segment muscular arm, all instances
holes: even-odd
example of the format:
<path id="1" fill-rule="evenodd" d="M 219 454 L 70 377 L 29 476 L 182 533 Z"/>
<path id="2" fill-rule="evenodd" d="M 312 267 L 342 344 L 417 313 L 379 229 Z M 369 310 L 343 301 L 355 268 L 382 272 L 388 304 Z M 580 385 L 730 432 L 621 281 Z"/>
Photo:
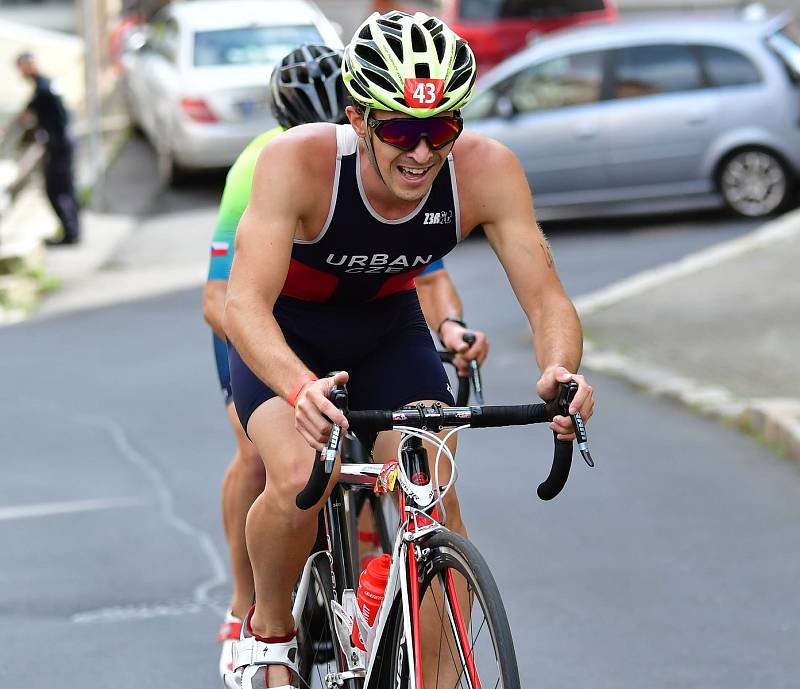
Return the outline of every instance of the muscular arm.
<path id="1" fill-rule="evenodd" d="M 536 221 L 527 180 L 517 159 L 509 150 L 496 142 L 482 138 L 466 156 L 467 184 L 474 184 L 473 218 L 469 222 L 482 223 L 487 237 L 503 265 L 516 296 L 528 319 L 533 337 L 535 354 L 541 374 L 536 386 L 538 394 L 547 401 L 557 394 L 558 384 L 572 380 L 578 383 L 578 390 L 570 407 L 572 411 L 580 411 L 586 421 L 593 414 L 594 403 L 592 387 L 577 372 L 581 362 L 583 338 L 578 316 L 558 277 L 550 248 Z M 558 416 L 550 426 L 561 440 L 574 438 L 571 419 Z"/>
<path id="2" fill-rule="evenodd" d="M 319 152 L 320 141 L 293 130 L 271 143 L 268 155 L 261 154 L 257 165 L 249 203 L 238 226 L 234 259 L 228 284 L 223 322 L 224 331 L 253 373 L 285 400 L 308 368 L 289 347 L 273 314 L 273 308 L 283 286 L 289 267 L 294 236 L 306 218 L 312 215 L 319 198 L 329 198 L 329 194 L 317 193 L 313 185 L 326 175 L 308 167 L 319 160 L 334 159 Z M 334 383 L 333 377 L 305 384 L 296 402 L 295 426 L 312 447 L 320 449 L 329 432 L 330 420 L 347 428 L 346 418 L 325 396 Z M 335 382 L 346 382 L 347 374 L 338 374 Z"/>
<path id="3" fill-rule="evenodd" d="M 288 396 L 295 382 L 307 368 L 288 346 L 272 312 L 274 304 L 283 286 L 288 270 L 294 234 L 304 210 L 301 205 L 306 195 L 294 193 L 303 186 L 295 171 L 302 168 L 297 159 L 297 148 L 284 139 L 272 143 L 270 156 L 261 156 L 257 165 L 250 200 L 238 226 L 235 243 L 235 253 L 226 295 L 223 326 L 225 331 L 242 358 L 258 377 L 284 398 Z"/>
<path id="4" fill-rule="evenodd" d="M 491 142 L 493 162 L 490 169 L 502 172 L 491 177 L 486 191 L 482 196 L 486 201 L 486 218 L 484 228 L 488 239 L 502 263 L 516 296 L 528 319 L 533 334 L 537 362 L 541 371 L 560 366 L 576 372 L 580 364 L 582 353 L 582 330 L 577 314 L 558 277 L 550 247 L 536 222 L 529 188 L 524 174 L 515 156 L 503 147 Z"/>
<path id="5" fill-rule="evenodd" d="M 203 312 L 205 321 L 210 325 L 216 335 L 225 342 L 226 336 L 223 326 L 223 318 L 227 284 L 227 280 L 216 279 L 207 281 L 204 287 L 203 296 Z"/>
<path id="6" fill-rule="evenodd" d="M 463 305 L 447 270 L 441 269 L 433 272 L 420 275 L 415 279 L 419 300 L 428 326 L 435 332 L 446 317 L 463 318 Z"/>

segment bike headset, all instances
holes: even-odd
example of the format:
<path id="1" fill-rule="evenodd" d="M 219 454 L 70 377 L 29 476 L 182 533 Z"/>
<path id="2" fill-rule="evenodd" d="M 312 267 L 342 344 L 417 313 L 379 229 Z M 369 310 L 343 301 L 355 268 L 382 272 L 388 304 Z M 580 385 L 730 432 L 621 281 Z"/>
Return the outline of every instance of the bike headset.
<path id="1" fill-rule="evenodd" d="M 438 18 L 417 11 L 413 16 L 396 10 L 382 15 L 375 12 L 362 23 L 345 49 L 342 70 L 344 84 L 358 109 L 362 111 L 367 131 L 364 141 L 370 163 L 383 181 L 375 156 L 369 117 L 372 110 L 399 112 L 414 118 L 430 118 L 447 111 L 457 111 L 472 97 L 476 76 L 475 56 L 467 43 Z M 431 96 L 431 100 L 420 98 L 416 89 L 421 85 L 432 90 L 421 92 Z"/>
<path id="2" fill-rule="evenodd" d="M 273 115 L 283 128 L 288 129 L 301 124 L 317 122 L 346 123 L 345 106 L 345 93 L 342 77 L 342 51 L 318 44 L 303 44 L 285 56 L 272 72 L 269 85 Z"/>

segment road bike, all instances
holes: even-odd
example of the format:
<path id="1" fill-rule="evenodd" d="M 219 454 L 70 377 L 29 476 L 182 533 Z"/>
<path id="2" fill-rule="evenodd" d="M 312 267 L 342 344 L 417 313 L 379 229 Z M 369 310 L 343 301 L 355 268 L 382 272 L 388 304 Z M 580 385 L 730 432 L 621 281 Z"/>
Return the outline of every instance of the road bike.
<path id="1" fill-rule="evenodd" d="M 397 410 L 347 411 L 347 391 L 342 385 L 333 390 L 332 401 L 345 412 L 351 429 L 356 435 L 387 430 L 401 431 L 397 460 L 385 463 L 341 463 L 339 476 L 321 513 L 322 537 L 305 565 L 295 596 L 293 611 L 298 637 L 298 667 L 302 686 L 343 687 L 350 689 L 450 689 L 454 687 L 519 689 L 520 683 L 512 637 L 502 600 L 490 570 L 480 553 L 466 538 L 447 529 L 443 499 L 457 479 L 458 471 L 446 442 L 450 435 L 468 427 L 479 428 L 549 422 L 555 415 L 566 415 L 578 384 L 562 385 L 555 400 L 542 404 L 507 406 L 466 406 L 418 405 Z M 382 601 L 372 622 L 368 621 L 360 608 L 351 545 L 350 492 L 362 490 L 397 493 L 399 516 L 389 557 L 390 563 Z M 311 509 L 326 492 L 343 432 L 334 425 L 328 445 L 317 455 L 308 484 L 295 500 L 300 509 Z M 549 475 L 536 491 L 541 499 L 551 500 L 563 489 L 572 463 L 572 443 L 555 439 L 554 459 Z M 578 414 L 572 416 L 579 448 L 588 465 L 593 466 L 583 421 Z M 432 474 L 423 439 L 436 448 Z M 442 460 L 450 463 L 450 477 L 444 484 L 440 481 Z M 451 429 L 442 439 L 434 434 Z"/>

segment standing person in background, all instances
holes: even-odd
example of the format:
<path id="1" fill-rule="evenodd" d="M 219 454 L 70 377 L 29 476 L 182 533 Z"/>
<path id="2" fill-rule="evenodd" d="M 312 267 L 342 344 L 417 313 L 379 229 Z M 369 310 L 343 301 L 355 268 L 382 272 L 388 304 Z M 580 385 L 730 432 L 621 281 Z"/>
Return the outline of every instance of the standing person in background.
<path id="1" fill-rule="evenodd" d="M 49 79 L 40 74 L 35 58 L 30 52 L 24 52 L 17 57 L 16 66 L 23 77 L 31 80 L 35 88 L 33 96 L 24 110 L 14 120 L 21 123 L 32 116 L 36 118 L 37 138 L 41 138 L 46 148 L 44 164 L 45 187 L 48 198 L 62 226 L 62 237 L 46 241 L 49 246 L 69 245 L 76 244 L 80 238 L 79 207 L 75 192 L 73 167 L 74 145 L 68 130 L 69 120 L 62 100 Z"/>

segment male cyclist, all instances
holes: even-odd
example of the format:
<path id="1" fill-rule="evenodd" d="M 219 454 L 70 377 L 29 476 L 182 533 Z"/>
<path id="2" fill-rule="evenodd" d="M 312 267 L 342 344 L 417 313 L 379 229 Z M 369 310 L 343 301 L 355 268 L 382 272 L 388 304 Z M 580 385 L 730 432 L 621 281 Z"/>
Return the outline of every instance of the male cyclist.
<path id="1" fill-rule="evenodd" d="M 535 388 L 543 399 L 554 398 L 559 383 L 575 379 L 579 388 L 571 407 L 589 418 L 594 406 L 591 387 L 577 372 L 583 347 L 580 322 L 558 278 L 547 243 L 536 223 L 528 183 L 516 157 L 500 144 L 474 133 L 463 133 L 458 109 L 470 98 L 475 78 L 475 61 L 469 46 L 436 18 L 392 12 L 367 18 L 346 49 L 342 75 L 355 105 L 346 108 L 350 126 L 301 125 L 272 141 L 257 165 L 250 201 L 237 232 L 237 250 L 228 286 L 224 318 L 236 409 L 243 426 L 264 460 L 267 485 L 247 514 L 246 537 L 254 574 L 257 605 L 248 613 L 244 633 L 255 638 L 254 663 L 225 678 L 229 686 L 287 687 L 296 683 L 296 644 L 291 613 L 291 592 L 316 535 L 316 510 L 298 511 L 294 501 L 310 474 L 315 449 L 323 448 L 333 422 L 347 428 L 347 419 L 326 397 L 334 384 L 348 382 L 351 409 L 394 408 L 418 402 L 454 403 L 420 309 L 412 280 L 426 264 L 445 255 L 471 229 L 480 223 L 503 265 L 531 327 L 540 374 Z M 464 533 L 455 491 L 445 497 L 449 528 Z M 574 436 L 569 417 L 556 417 L 551 426 L 563 440 Z M 423 638 L 423 664 L 436 657 L 436 648 Z"/>
<path id="2" fill-rule="evenodd" d="M 270 140 L 287 129 L 308 122 L 348 122 L 344 113 L 345 91 L 341 75 L 342 52 L 320 45 L 304 45 L 289 53 L 272 72 L 269 86 L 273 112 L 279 126 L 256 137 L 242 152 L 228 173 L 212 242 L 208 280 L 204 289 L 204 317 L 213 330 L 215 358 L 228 416 L 236 438 L 236 451 L 224 478 L 222 494 L 223 524 L 230 551 L 233 591 L 229 609 L 218 636 L 221 643 L 220 674 L 230 671 L 232 641 L 239 638 L 243 618 L 252 604 L 254 591 L 253 578 L 245 541 L 245 520 L 250 506 L 264 488 L 264 466 L 255 448 L 247 438 L 234 411 L 225 334 L 222 323 L 224 303 L 237 225 L 249 199 L 256 162 L 261 151 Z M 444 346 L 459 353 L 455 361 L 461 373 L 466 374 L 469 359 L 477 359 L 480 364 L 488 353 L 488 341 L 484 333 L 475 330 L 476 342 L 469 347 L 463 340 L 465 328 L 462 318 L 462 303 L 441 260 L 429 265 L 416 281 L 428 323 L 437 333 Z"/>

